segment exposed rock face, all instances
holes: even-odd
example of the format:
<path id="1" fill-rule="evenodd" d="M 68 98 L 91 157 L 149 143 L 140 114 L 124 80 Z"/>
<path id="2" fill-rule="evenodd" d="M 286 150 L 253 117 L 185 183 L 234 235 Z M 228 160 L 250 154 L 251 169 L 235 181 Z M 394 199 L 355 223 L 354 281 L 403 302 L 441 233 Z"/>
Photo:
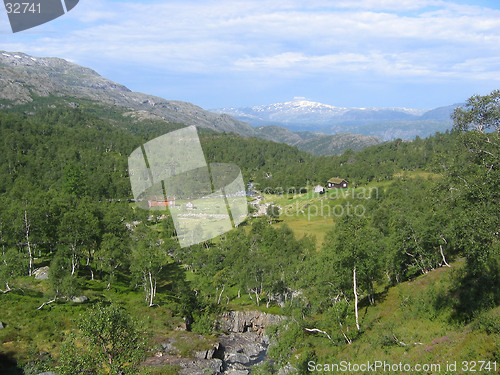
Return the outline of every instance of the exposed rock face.
<path id="1" fill-rule="evenodd" d="M 277 324 L 282 321 L 285 317 L 265 313 L 257 311 L 232 311 L 230 312 L 223 313 L 217 324 L 217 329 L 230 333 L 236 333 L 253 332 L 259 335 L 264 335 L 266 326 Z"/>
<path id="2" fill-rule="evenodd" d="M 180 367 L 179 374 L 184 375 L 202 374 L 207 375 L 249 375 L 252 366 L 256 365 L 265 360 L 270 339 L 264 334 L 267 326 L 279 323 L 284 317 L 264 313 L 257 311 L 249 311 L 245 312 L 233 311 L 222 314 L 217 324 L 217 329 L 224 331 L 224 334 L 219 335 L 217 342 L 211 342 L 202 336 L 181 335 L 168 338 L 159 345 L 160 351 L 153 357 L 146 360 L 144 364 L 151 367 L 175 366 Z M 204 350 L 199 350 L 183 356 L 180 349 L 182 340 L 199 340 L 207 344 Z"/>
<path id="3" fill-rule="evenodd" d="M 216 358 L 215 355 L 215 354 L 220 348 L 220 344 L 218 343 L 216 343 L 211 349 L 199 351 L 195 352 L 194 357 L 200 359 L 211 359 Z"/>
<path id="4" fill-rule="evenodd" d="M 148 366 L 157 367 L 162 367 L 167 365 L 172 366 L 179 366 L 180 368 L 177 374 L 184 375 L 217 375 L 222 374 L 223 368 L 223 362 L 219 359 L 200 359 L 182 358 L 177 356 L 163 355 L 153 358 L 149 358 L 144 364 Z"/>
<path id="5" fill-rule="evenodd" d="M 159 344 L 160 351 L 156 353 L 155 357 L 147 359 L 144 364 L 153 367 L 174 366 L 179 368 L 178 374 L 185 375 L 201 374 L 206 375 L 217 375 L 222 374 L 223 368 L 223 359 L 217 358 L 216 353 L 219 349 L 219 343 L 207 340 L 202 336 L 198 336 L 190 334 L 182 335 L 183 334 L 172 337 L 169 337 Z M 201 342 L 206 345 L 206 349 L 197 351 L 182 355 L 182 348 L 186 341 L 195 340 Z"/>
<path id="6" fill-rule="evenodd" d="M 43 58 L 35 57 L 22 53 L 15 53 L 0 51 L 0 109 L 2 105 L 1 101 L 5 101 L 7 106 L 32 102 L 34 96 L 67 96 L 78 98 L 89 99 L 121 107 L 127 110 L 127 116 L 133 115 L 139 119 L 150 118 L 160 118 L 168 121 L 182 123 L 203 128 L 208 128 L 218 132 L 232 132 L 245 136 L 255 136 L 255 130 L 251 125 L 237 120 L 226 114 L 221 114 L 210 112 L 190 103 L 165 99 L 132 91 L 125 87 L 101 76 L 91 69 L 80 66 L 59 58 Z"/>
<path id="7" fill-rule="evenodd" d="M 282 321 L 284 317 L 265 313 L 257 311 L 233 311 L 222 314 L 217 325 L 218 329 L 227 333 L 219 336 L 220 348 L 218 352 L 220 358 L 224 360 L 224 373 L 231 375 L 246 375 L 250 373 L 250 368 L 265 360 L 269 343 L 269 339 L 265 334 L 265 330 L 268 326 L 276 324 Z"/>
<path id="8" fill-rule="evenodd" d="M 220 354 L 224 361 L 224 368 L 225 374 L 236 375 L 240 374 L 245 375 L 249 373 L 251 366 L 255 365 L 265 360 L 269 343 L 268 338 L 264 335 L 260 335 L 255 332 L 247 332 L 241 333 L 230 333 L 219 337 L 221 348 Z"/>
<path id="9" fill-rule="evenodd" d="M 36 280 L 44 280 L 48 279 L 49 275 L 49 267 L 47 266 L 36 269 L 36 270 L 33 271 L 33 275 L 34 275 Z"/>

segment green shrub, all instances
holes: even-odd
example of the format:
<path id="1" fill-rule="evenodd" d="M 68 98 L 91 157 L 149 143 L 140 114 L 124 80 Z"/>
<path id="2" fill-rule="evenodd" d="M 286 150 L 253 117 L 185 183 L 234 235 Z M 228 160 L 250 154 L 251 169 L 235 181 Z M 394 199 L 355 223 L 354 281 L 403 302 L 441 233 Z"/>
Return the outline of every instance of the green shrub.
<path id="1" fill-rule="evenodd" d="M 474 321 L 472 325 L 473 329 L 477 330 L 482 331 L 488 334 L 500 335 L 500 309 L 497 308 L 490 311 L 485 312 L 479 315 Z"/>
<path id="2" fill-rule="evenodd" d="M 192 331 L 203 335 L 209 335 L 213 332 L 214 322 L 214 317 L 209 314 L 204 314 L 200 316 L 192 323 L 191 327 Z"/>

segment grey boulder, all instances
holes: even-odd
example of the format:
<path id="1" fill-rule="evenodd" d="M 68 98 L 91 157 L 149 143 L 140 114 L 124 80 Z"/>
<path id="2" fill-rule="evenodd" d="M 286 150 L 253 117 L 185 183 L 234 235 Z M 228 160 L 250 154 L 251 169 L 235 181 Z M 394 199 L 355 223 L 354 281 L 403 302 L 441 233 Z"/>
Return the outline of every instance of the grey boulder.
<path id="1" fill-rule="evenodd" d="M 34 275 L 36 280 L 45 280 L 49 278 L 49 267 L 47 266 L 36 269 L 36 270 L 33 271 L 33 275 Z"/>
<path id="2" fill-rule="evenodd" d="M 77 296 L 72 298 L 72 302 L 77 303 L 82 303 L 87 301 L 89 299 L 85 296 Z"/>

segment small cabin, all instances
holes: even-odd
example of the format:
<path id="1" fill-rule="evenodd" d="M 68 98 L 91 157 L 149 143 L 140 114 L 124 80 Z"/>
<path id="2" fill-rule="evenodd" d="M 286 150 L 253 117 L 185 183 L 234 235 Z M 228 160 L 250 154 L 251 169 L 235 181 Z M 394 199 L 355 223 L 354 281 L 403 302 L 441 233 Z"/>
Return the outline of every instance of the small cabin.
<path id="1" fill-rule="evenodd" d="M 339 177 L 335 177 L 328 180 L 326 186 L 327 188 L 332 189 L 330 188 L 344 189 L 348 188 L 348 184 L 346 180 Z"/>
<path id="2" fill-rule="evenodd" d="M 170 204 L 169 203 L 168 201 L 160 200 L 148 200 L 148 206 L 149 208 L 156 207 L 166 207 Z"/>
<path id="3" fill-rule="evenodd" d="M 170 206 L 171 207 L 175 206 L 175 198 L 173 197 L 167 197 L 167 199 L 163 198 L 165 197 L 160 198 L 155 196 L 151 197 L 150 196 L 148 200 L 147 200 L 149 209 L 150 208 L 159 207 L 166 207 Z"/>
<path id="4" fill-rule="evenodd" d="M 314 193 L 324 194 L 325 192 L 325 188 L 323 186 L 319 185 L 318 185 L 314 187 Z"/>

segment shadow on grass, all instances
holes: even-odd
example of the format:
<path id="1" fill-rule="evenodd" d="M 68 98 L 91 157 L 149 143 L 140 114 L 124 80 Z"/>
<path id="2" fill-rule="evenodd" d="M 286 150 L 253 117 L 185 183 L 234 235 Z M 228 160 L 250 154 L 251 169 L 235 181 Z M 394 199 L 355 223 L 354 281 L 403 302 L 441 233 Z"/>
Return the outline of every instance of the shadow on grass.
<path id="1" fill-rule="evenodd" d="M 500 305 L 500 271 L 495 263 L 491 268 L 490 272 L 476 273 L 476 274 L 464 272 L 457 277 L 449 294 L 437 301 L 434 307 L 438 309 L 448 305 L 452 305 L 454 309 L 451 319 L 455 322 L 464 323 L 469 323 L 481 313 Z"/>
<path id="2" fill-rule="evenodd" d="M 376 293 L 375 292 L 374 301 L 375 299 L 375 304 L 379 304 L 385 301 L 387 297 L 390 286 L 386 286 L 384 290 L 382 292 Z M 374 306 L 370 304 L 370 302 L 368 296 L 365 296 L 365 297 L 361 299 L 358 305 L 359 309 L 365 308 L 363 309 L 367 310 L 369 306 Z"/>
<path id="3" fill-rule="evenodd" d="M 22 289 L 16 289 L 11 292 L 11 293 L 16 294 L 22 296 L 34 298 L 38 299 L 43 298 L 44 295 L 42 291 L 31 289 L 24 288 Z"/>
<path id="4" fill-rule="evenodd" d="M 25 374 L 23 370 L 17 366 L 17 363 L 14 356 L 16 354 L 12 352 L 9 352 L 5 353 L 0 353 L 0 374 L 5 375 L 20 375 Z"/>
<path id="5" fill-rule="evenodd" d="M 184 268 L 180 264 L 173 262 L 164 267 L 160 278 L 162 281 L 158 285 L 157 291 L 160 293 L 171 294 L 178 294 L 179 289 L 184 290 L 184 288 L 189 287 L 190 282 L 186 280 L 186 276 Z"/>
<path id="6" fill-rule="evenodd" d="M 164 295 L 165 302 L 174 303 L 176 312 L 182 315 L 190 317 L 197 308 L 198 304 L 197 298 L 191 286 L 191 284 L 186 278 L 186 274 L 184 268 L 176 261 L 165 266 L 160 277 L 161 281 L 158 284 L 157 289 L 158 295 Z M 175 308 L 172 304 L 170 307 Z"/>

